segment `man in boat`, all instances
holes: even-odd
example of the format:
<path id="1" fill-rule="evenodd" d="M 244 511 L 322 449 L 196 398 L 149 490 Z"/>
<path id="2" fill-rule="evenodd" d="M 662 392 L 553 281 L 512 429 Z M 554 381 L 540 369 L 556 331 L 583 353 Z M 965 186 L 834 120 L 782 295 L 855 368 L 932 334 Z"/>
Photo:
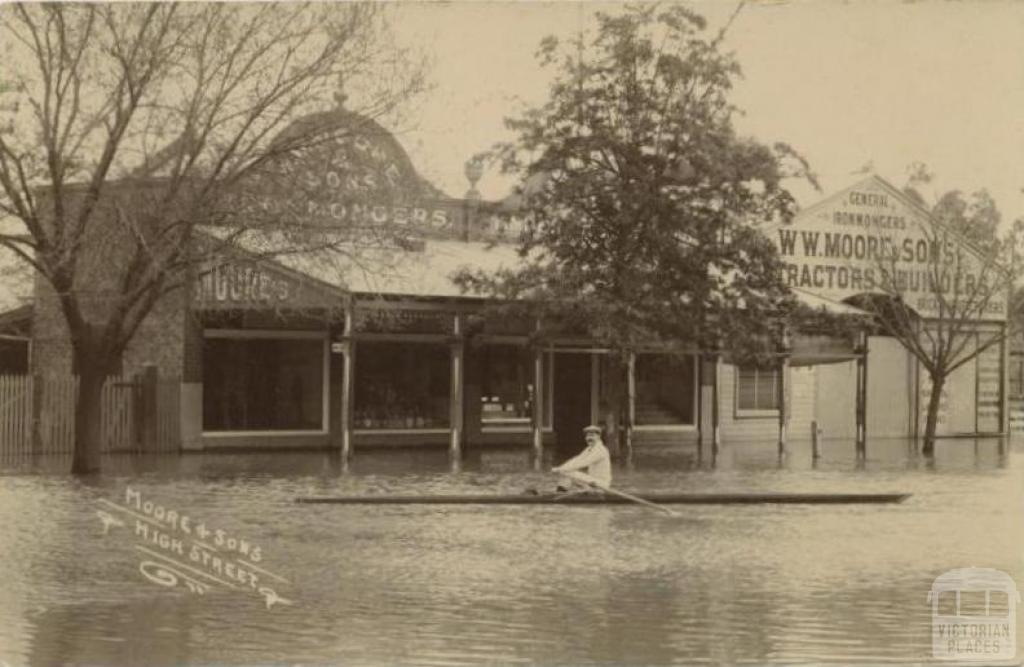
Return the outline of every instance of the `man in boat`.
<path id="1" fill-rule="evenodd" d="M 607 487 L 611 485 L 612 476 L 610 454 L 602 439 L 602 433 L 601 428 L 595 425 L 589 425 L 583 429 L 586 445 L 582 452 L 559 465 L 552 468 L 552 472 L 559 473 L 577 471 L 583 472 L 596 481 L 599 485 Z M 557 490 L 562 492 L 587 490 L 593 487 L 571 478 L 565 478 L 559 484 Z"/>

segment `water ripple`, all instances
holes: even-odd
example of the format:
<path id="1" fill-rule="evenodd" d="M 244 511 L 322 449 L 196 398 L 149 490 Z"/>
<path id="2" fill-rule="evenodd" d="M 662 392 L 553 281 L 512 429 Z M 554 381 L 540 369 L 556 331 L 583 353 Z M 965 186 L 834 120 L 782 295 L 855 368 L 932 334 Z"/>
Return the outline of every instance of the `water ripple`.
<path id="1" fill-rule="evenodd" d="M 299 506 L 292 501 L 298 495 L 345 493 L 510 493 L 551 484 L 549 475 L 516 468 L 500 457 L 465 461 L 462 472 L 450 472 L 442 455 L 419 453 L 411 463 L 393 455 L 358 454 L 349 471 L 325 454 L 231 454 L 112 462 L 112 473 L 91 484 L 20 464 L 0 477 L 0 658 L 15 664 L 163 665 L 276 663 L 369 665 L 821 663 L 930 661 L 928 589 L 935 576 L 949 568 L 973 565 L 1004 569 L 1024 584 L 1024 525 L 1024 455 L 1019 444 L 1000 456 L 984 444 L 969 457 L 944 442 L 945 452 L 927 467 L 900 446 L 890 453 L 875 444 L 865 465 L 841 451 L 812 468 L 796 454 L 780 469 L 769 454 L 772 446 L 734 449 L 732 466 L 709 471 L 655 452 L 639 452 L 632 468 L 616 470 L 617 485 L 629 489 L 710 491 L 908 491 L 916 495 L 897 506 L 686 507 L 680 520 L 635 507 Z M 254 591 L 212 590 L 204 596 L 159 587 L 142 577 L 130 533 L 104 534 L 96 513 L 100 498 L 120 502 L 128 484 L 159 503 L 262 546 L 262 566 L 290 581 L 276 586 L 296 604 L 269 609 Z"/>

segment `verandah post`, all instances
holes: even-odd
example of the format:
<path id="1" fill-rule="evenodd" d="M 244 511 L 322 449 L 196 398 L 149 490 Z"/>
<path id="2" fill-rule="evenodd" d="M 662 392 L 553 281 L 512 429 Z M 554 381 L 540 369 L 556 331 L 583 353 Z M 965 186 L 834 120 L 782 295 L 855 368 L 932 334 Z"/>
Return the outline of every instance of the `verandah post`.
<path id="1" fill-rule="evenodd" d="M 714 374 L 712 388 L 712 462 L 715 462 L 720 451 L 721 447 L 720 408 L 720 388 L 721 368 L 722 360 L 720 354 L 715 354 L 713 361 L 713 372 Z"/>
<path id="2" fill-rule="evenodd" d="M 535 461 L 539 463 L 543 454 L 543 404 L 546 399 L 544 395 L 543 370 L 543 348 L 538 345 L 533 348 L 533 384 L 534 388 L 531 412 L 532 447 Z"/>
<path id="3" fill-rule="evenodd" d="M 450 437 L 449 452 L 452 459 L 457 461 L 461 456 L 461 439 L 463 427 L 463 370 L 464 344 L 461 328 L 461 315 L 457 313 L 453 315 L 453 329 L 454 339 L 451 345 Z"/>
<path id="4" fill-rule="evenodd" d="M 353 312 L 351 304 L 345 307 L 344 317 L 342 351 L 343 369 L 342 373 L 341 402 L 341 452 L 343 459 L 347 460 L 351 456 L 352 450 L 351 436 L 352 428 L 352 408 L 353 368 L 354 354 L 352 337 L 353 319 Z"/>
<path id="5" fill-rule="evenodd" d="M 543 454 L 543 408 L 546 398 L 544 390 L 544 368 L 543 364 L 544 350 L 540 340 L 542 328 L 541 319 L 537 317 L 534 321 L 533 360 L 533 399 L 531 407 L 531 427 L 533 462 L 535 469 L 540 470 L 542 466 Z"/>
<path id="6" fill-rule="evenodd" d="M 781 458 L 786 455 L 787 439 L 787 426 L 789 406 L 787 400 L 787 377 L 790 349 L 788 332 L 784 330 L 782 334 L 781 349 L 778 366 L 778 377 L 779 381 L 778 390 L 778 454 Z"/>
<path id="7" fill-rule="evenodd" d="M 781 458 L 786 455 L 787 439 L 787 423 L 788 403 L 786 399 L 787 388 L 786 377 L 788 366 L 788 355 L 784 354 L 780 359 L 778 367 L 778 376 L 779 380 L 778 393 L 779 391 L 778 400 L 779 405 L 778 414 L 778 454 Z"/>
<path id="8" fill-rule="evenodd" d="M 716 462 L 716 458 L 720 450 L 720 444 L 719 384 L 721 357 L 717 352 L 703 350 L 698 354 L 699 368 L 699 384 L 700 388 L 699 397 L 699 457 L 702 463 L 707 453 L 713 466 Z"/>
<path id="9" fill-rule="evenodd" d="M 625 446 L 628 453 L 632 449 L 633 427 L 636 420 L 636 352 L 631 350 L 628 354 L 627 367 L 627 421 L 625 431 Z"/>
<path id="10" fill-rule="evenodd" d="M 867 362 L 868 346 L 866 333 L 862 331 L 858 335 L 857 379 L 856 400 L 856 438 L 855 447 L 857 456 L 863 458 L 866 454 L 866 416 L 867 386 Z"/>

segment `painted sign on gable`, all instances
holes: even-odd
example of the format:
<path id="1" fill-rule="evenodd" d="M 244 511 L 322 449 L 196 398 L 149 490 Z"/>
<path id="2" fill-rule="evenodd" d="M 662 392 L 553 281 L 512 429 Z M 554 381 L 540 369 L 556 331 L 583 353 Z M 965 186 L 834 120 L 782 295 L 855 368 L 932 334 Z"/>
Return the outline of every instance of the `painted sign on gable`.
<path id="1" fill-rule="evenodd" d="M 199 275 L 193 294 L 193 301 L 196 306 L 205 309 L 253 308 L 260 309 L 320 307 L 335 305 L 337 299 L 323 294 L 296 278 L 262 265 L 248 262 L 233 262 L 228 261 L 217 265 Z"/>
<path id="2" fill-rule="evenodd" d="M 784 265 L 783 279 L 788 286 L 816 294 L 836 302 L 864 293 L 897 293 L 923 317 L 936 317 L 939 313 L 938 293 L 943 294 L 948 303 L 970 294 L 987 293 L 995 272 L 982 269 L 981 259 L 955 237 L 933 227 L 930 217 L 911 203 L 898 191 L 876 177 L 871 177 L 798 214 L 791 224 L 778 227 L 772 234 Z M 989 299 L 978 319 L 1003 320 L 1006 316 L 1006 298 L 1000 295 Z"/>

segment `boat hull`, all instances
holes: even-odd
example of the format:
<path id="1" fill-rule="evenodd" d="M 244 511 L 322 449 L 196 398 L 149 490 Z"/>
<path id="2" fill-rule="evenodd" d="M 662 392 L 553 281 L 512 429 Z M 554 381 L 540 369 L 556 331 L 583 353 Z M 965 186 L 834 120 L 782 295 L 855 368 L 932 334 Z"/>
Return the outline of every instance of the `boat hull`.
<path id="1" fill-rule="evenodd" d="M 295 502 L 311 504 L 380 505 L 455 505 L 459 504 L 520 505 L 623 505 L 634 504 L 630 499 L 604 494 L 543 494 L 539 495 L 521 494 L 473 494 L 451 495 L 382 495 L 299 497 Z M 899 503 L 909 498 L 911 494 L 895 493 L 648 493 L 635 495 L 642 499 L 656 504 L 689 505 L 763 504 L 872 504 Z"/>

